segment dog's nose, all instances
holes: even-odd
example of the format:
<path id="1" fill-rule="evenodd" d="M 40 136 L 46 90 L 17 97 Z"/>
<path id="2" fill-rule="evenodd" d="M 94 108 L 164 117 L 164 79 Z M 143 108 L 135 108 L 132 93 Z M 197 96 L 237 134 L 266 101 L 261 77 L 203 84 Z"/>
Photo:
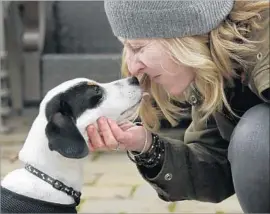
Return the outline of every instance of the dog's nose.
<path id="1" fill-rule="evenodd" d="M 129 79 L 129 83 L 132 85 L 139 85 L 140 84 L 137 78 L 135 77 L 133 77 Z"/>

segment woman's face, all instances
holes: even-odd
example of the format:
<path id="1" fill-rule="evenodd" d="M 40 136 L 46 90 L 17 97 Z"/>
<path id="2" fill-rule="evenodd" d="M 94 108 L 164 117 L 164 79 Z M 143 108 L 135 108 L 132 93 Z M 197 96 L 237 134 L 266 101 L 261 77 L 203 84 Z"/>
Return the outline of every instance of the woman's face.
<path id="1" fill-rule="evenodd" d="M 162 85 L 167 92 L 172 95 L 181 95 L 192 81 L 194 80 L 195 74 L 194 69 L 186 66 L 180 63 L 176 63 L 168 53 L 165 49 L 160 42 L 153 40 L 143 40 L 139 39 L 133 40 L 124 40 L 120 38 L 119 40 L 125 45 L 126 49 L 126 61 L 129 71 L 132 76 L 139 76 L 143 74 L 148 75 L 151 80 L 156 83 Z"/>

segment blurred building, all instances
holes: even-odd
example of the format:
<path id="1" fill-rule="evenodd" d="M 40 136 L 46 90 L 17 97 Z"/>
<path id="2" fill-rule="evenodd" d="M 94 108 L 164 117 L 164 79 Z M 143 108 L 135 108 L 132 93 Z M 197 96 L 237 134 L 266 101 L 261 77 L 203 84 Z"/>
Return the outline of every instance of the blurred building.
<path id="1" fill-rule="evenodd" d="M 84 77 L 96 80 L 102 82 L 112 81 L 120 77 L 120 62 L 122 45 L 113 35 L 104 11 L 103 1 L 1 1 L 1 28 L 0 32 L 1 36 L 1 48 L 0 95 L 1 99 L 0 104 L 0 132 L 5 131 L 5 122 L 11 116 L 22 114 L 28 108 L 37 108 L 41 100 L 48 90 L 64 81 L 78 77 Z"/>

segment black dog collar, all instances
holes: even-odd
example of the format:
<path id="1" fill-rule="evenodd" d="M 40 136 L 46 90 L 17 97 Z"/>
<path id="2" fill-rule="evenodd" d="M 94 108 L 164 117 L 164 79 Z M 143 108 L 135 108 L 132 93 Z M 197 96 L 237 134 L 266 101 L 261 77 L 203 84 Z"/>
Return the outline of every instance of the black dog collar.
<path id="1" fill-rule="evenodd" d="M 75 190 L 71 187 L 69 187 L 64 184 L 60 181 L 56 179 L 54 179 L 48 175 L 40 171 L 34 167 L 28 164 L 26 164 L 25 167 L 25 169 L 34 175 L 46 182 L 52 185 L 52 187 L 60 191 L 64 192 L 68 195 L 74 198 L 74 200 L 77 206 L 80 202 L 80 200 L 81 192 L 79 192 Z"/>

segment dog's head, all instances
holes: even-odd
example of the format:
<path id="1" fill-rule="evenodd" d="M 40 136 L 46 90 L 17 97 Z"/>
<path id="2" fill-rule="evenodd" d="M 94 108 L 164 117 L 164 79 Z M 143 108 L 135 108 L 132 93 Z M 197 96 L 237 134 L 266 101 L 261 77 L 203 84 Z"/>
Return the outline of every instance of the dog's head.
<path id="1" fill-rule="evenodd" d="M 82 158 L 88 155 L 88 149 L 86 141 L 86 129 L 89 124 L 94 123 L 99 117 L 104 116 L 120 122 L 130 117 L 138 106 L 142 97 L 142 93 L 137 79 L 133 77 L 124 79 L 109 83 L 103 84 L 87 79 L 83 78 L 74 79 L 63 83 L 54 88 L 48 92 L 42 101 L 40 107 L 40 114 L 43 114 L 47 121 L 45 132 L 49 142 L 49 148 L 59 153 L 63 156 L 69 158 Z"/>

